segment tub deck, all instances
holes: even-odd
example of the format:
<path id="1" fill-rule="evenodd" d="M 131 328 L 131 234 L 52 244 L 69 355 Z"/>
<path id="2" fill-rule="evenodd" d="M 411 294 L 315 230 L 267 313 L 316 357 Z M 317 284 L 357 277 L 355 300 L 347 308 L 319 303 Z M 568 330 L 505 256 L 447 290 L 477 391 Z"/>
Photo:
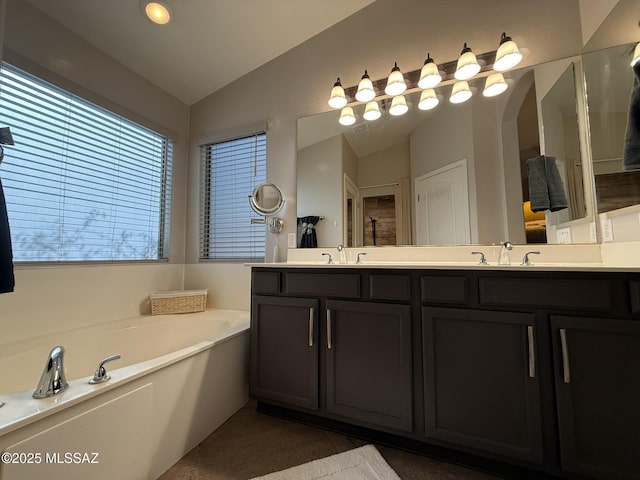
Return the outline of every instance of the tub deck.
<path id="1" fill-rule="evenodd" d="M 10 393 L 0 393 L 0 424 L 0 437 L 18 429 L 190 357 L 243 333 L 248 330 L 250 313 L 246 311 L 212 309 L 204 312 L 189 314 L 154 316 L 147 315 L 62 334 L 59 339 L 47 339 L 47 346 L 43 348 L 43 339 L 35 339 L 24 345 L 12 345 L 11 351 L 3 349 L 3 356 L 0 360 L 0 373 L 4 369 L 3 379 L 18 378 L 15 382 L 8 381 Z M 36 400 L 31 397 L 41 373 L 48 351 L 58 344 L 65 346 L 68 355 L 65 359 L 65 369 L 69 387 L 66 391 L 47 399 Z M 88 384 L 100 359 L 114 353 L 120 353 L 123 359 L 106 366 L 111 378 L 108 382 L 97 385 Z M 19 371 L 15 367 L 22 361 L 28 363 L 30 367 Z"/>

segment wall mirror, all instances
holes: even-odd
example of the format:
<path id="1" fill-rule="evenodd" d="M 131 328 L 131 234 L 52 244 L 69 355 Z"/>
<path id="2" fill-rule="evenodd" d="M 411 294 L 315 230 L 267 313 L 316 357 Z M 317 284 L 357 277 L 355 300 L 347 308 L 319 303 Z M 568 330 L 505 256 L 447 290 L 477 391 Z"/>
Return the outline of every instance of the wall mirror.
<path id="1" fill-rule="evenodd" d="M 463 104 L 451 104 L 447 97 L 452 87 L 445 86 L 439 91 L 440 103 L 434 110 L 422 111 L 416 108 L 419 91 L 407 95 L 409 111 L 399 118 L 387 113 L 388 102 L 382 101 L 382 118 L 372 122 L 361 120 L 349 128 L 338 124 L 339 111 L 331 111 L 298 119 L 297 192 L 297 217 L 317 216 L 322 218 L 316 226 L 319 246 L 329 247 L 341 244 L 359 246 L 496 243 L 508 238 L 517 243 L 546 243 L 548 230 L 565 221 L 589 221 L 582 179 L 577 118 L 576 78 L 573 65 L 578 60 L 566 59 L 563 63 L 522 68 L 507 74 L 510 90 L 500 97 L 486 98 L 480 94 L 485 79 L 478 79 L 471 85 L 476 91 L 471 100 Z M 562 169 L 567 196 L 576 199 L 577 206 L 557 215 L 537 214 L 526 210 L 529 197 L 526 160 L 541 154 L 542 119 L 554 127 L 565 125 L 564 132 L 555 139 L 549 134 L 546 147 L 547 154 L 555 156 Z M 362 119 L 363 104 L 355 108 L 357 118 Z M 565 164 L 574 165 L 571 175 L 566 174 Z"/>
<path id="2" fill-rule="evenodd" d="M 589 117 L 591 147 L 598 213 L 607 213 L 640 204 L 640 152 L 624 156 L 625 141 L 634 144 L 640 143 L 640 132 L 632 128 L 627 129 L 628 119 L 630 109 L 640 109 L 640 92 L 633 92 L 634 82 L 634 72 L 630 64 L 636 43 L 631 43 L 583 54 L 583 59 Z M 629 139 L 624 138 L 629 134 Z"/>

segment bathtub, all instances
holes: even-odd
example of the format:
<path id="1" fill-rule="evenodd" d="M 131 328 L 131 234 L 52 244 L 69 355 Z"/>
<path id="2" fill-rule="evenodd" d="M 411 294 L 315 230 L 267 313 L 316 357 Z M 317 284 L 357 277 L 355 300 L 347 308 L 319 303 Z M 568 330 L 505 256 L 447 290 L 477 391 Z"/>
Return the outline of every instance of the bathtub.
<path id="1" fill-rule="evenodd" d="M 176 315 L 144 316 L 31 339 L 18 344 L 0 345 L 0 403 L 5 402 L 0 409 L 0 480 L 46 478 L 85 479 L 155 479 L 206 437 L 248 400 L 249 311 L 209 310 L 201 313 Z M 70 388 L 56 396 L 39 401 L 31 398 L 50 350 L 58 344 L 65 347 L 65 371 Z M 122 355 L 121 359 L 105 365 L 111 378 L 107 383 L 88 385 L 100 360 L 116 353 Z"/>

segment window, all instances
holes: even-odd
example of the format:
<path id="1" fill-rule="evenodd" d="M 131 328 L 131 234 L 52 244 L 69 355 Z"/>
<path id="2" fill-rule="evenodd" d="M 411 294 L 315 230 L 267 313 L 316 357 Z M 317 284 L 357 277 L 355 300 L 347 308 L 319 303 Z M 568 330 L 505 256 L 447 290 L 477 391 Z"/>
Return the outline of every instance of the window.
<path id="1" fill-rule="evenodd" d="M 245 137 L 201 146 L 201 223 L 200 242 L 200 260 L 237 261 L 263 261 L 265 254 L 265 226 L 251 225 L 251 218 L 255 215 L 250 207 L 249 196 L 255 187 L 266 180 L 266 136 L 263 132 Z"/>
<path id="2" fill-rule="evenodd" d="M 0 122 L 11 127 L 16 146 L 5 148 L 5 159 L 0 168 L 7 205 L 15 261 L 47 261 L 52 262 L 93 261 L 159 260 L 168 258 L 169 209 L 171 198 L 171 167 L 173 144 L 171 140 L 7 64 L 3 64 L 0 73 Z"/>

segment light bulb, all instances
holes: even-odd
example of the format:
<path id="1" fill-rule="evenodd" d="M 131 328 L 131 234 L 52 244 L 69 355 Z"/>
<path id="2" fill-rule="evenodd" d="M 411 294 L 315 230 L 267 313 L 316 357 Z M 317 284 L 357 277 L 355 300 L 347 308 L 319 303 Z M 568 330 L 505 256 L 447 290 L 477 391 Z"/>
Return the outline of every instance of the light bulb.
<path id="1" fill-rule="evenodd" d="M 352 107 L 344 107 L 341 112 L 339 120 L 340 125 L 348 126 L 352 125 L 356 122 L 356 118 L 353 111 Z"/>
<path id="2" fill-rule="evenodd" d="M 457 67 L 454 76 L 457 80 L 467 80 L 471 78 L 479 72 L 481 68 L 474 53 L 471 50 L 465 42 L 462 52 L 457 62 Z"/>
<path id="3" fill-rule="evenodd" d="M 496 59 L 493 66 L 493 69 L 499 72 L 503 72 L 509 70 L 519 64 L 523 57 L 514 41 L 503 32 L 501 38 L 499 47 L 496 53 Z"/>
<path id="4" fill-rule="evenodd" d="M 147 18 L 154 23 L 161 25 L 164 25 L 170 22 L 171 18 L 171 13 L 168 7 L 164 4 L 160 2 L 144 2 L 144 11 Z"/>
<path id="5" fill-rule="evenodd" d="M 364 120 L 373 121 L 379 119 L 381 116 L 381 114 L 378 103 L 375 101 L 371 101 L 366 104 L 365 109 L 363 116 Z"/>
<path id="6" fill-rule="evenodd" d="M 399 116 L 405 114 L 408 110 L 408 106 L 407 106 L 405 97 L 402 94 L 397 96 L 393 97 L 391 105 L 389 109 L 389 114 L 395 116 Z"/>
<path id="7" fill-rule="evenodd" d="M 501 72 L 487 76 L 485 87 L 483 91 L 483 96 L 487 97 L 491 97 L 499 95 L 507 90 L 508 86 Z"/>
<path id="8" fill-rule="evenodd" d="M 422 110 L 429 110 L 435 108 L 439 104 L 439 100 L 434 89 L 427 89 L 422 91 L 418 105 L 418 108 Z"/>
<path id="9" fill-rule="evenodd" d="M 347 101 L 344 90 L 338 77 L 331 91 L 330 98 L 328 101 L 329 106 L 335 109 L 339 109 L 343 107 L 347 104 Z"/>
<path id="10" fill-rule="evenodd" d="M 396 62 L 388 78 L 387 84 L 385 88 L 385 92 L 387 95 L 394 96 L 402 94 L 407 88 L 404 78 Z"/>
<path id="11" fill-rule="evenodd" d="M 356 100 L 360 102 L 369 102 L 375 98 L 375 91 L 373 87 L 373 84 L 366 69 L 359 83 L 357 91 L 355 95 Z"/>
<path id="12" fill-rule="evenodd" d="M 471 98 L 472 94 L 467 81 L 459 81 L 454 84 L 450 98 L 450 102 L 455 104 L 462 103 L 466 101 Z"/>
<path id="13" fill-rule="evenodd" d="M 421 70 L 420 78 L 418 83 L 418 87 L 424 89 L 433 88 L 441 82 L 442 78 L 437 65 L 432 58 L 428 55 Z"/>

